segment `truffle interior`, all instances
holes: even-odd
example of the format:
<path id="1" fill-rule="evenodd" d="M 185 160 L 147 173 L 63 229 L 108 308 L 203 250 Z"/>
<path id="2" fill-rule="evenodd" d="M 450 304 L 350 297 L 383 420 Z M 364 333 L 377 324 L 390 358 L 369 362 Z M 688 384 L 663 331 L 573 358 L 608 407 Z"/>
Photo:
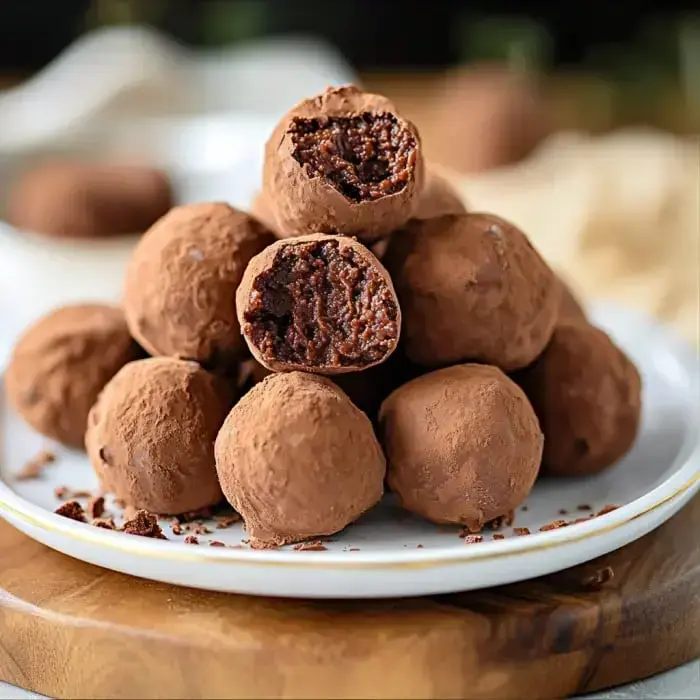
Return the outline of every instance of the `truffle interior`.
<path id="1" fill-rule="evenodd" d="M 404 189 L 412 176 L 416 160 L 416 142 L 412 133 L 401 124 L 393 114 L 366 112 L 356 116 L 342 117 L 294 118 L 289 130 L 294 146 L 293 156 L 307 171 L 311 177 L 322 176 L 348 199 L 355 202 L 370 201 L 399 192 Z"/>
<path id="2" fill-rule="evenodd" d="M 284 246 L 276 254 L 272 264 L 255 278 L 248 308 L 245 313 L 246 332 L 265 360 L 283 362 L 303 367 L 364 367 L 384 359 L 395 347 L 399 332 L 398 311 L 394 295 L 380 269 L 350 247 L 341 247 L 337 241 L 317 241 Z"/>

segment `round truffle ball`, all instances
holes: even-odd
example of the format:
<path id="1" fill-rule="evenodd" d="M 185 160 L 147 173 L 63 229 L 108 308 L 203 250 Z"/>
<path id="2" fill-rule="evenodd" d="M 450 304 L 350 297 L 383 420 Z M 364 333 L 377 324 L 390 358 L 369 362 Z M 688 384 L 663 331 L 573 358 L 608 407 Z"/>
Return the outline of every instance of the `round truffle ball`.
<path id="1" fill-rule="evenodd" d="M 414 219 L 425 220 L 447 215 L 465 214 L 467 210 L 464 202 L 456 190 L 445 176 L 432 167 L 426 167 L 424 187 L 418 199 L 417 207 L 413 215 Z"/>
<path id="2" fill-rule="evenodd" d="M 545 438 L 542 473 L 560 476 L 593 474 L 611 466 L 631 449 L 639 428 L 641 411 L 641 378 L 634 365 L 604 332 L 588 324 L 572 322 L 558 325 L 546 350 L 531 367 L 517 374 L 515 378 L 527 394 L 539 419 Z"/>
<path id="3" fill-rule="evenodd" d="M 173 209 L 146 232 L 135 249 L 126 271 L 125 288 L 125 314 L 131 333 L 151 355 L 171 356 L 199 361 L 208 368 L 227 369 L 235 365 L 245 348 L 235 310 L 235 293 L 249 260 L 274 240 L 273 235 L 252 217 L 223 203 L 208 203 L 183 206 Z"/>
<path id="4" fill-rule="evenodd" d="M 197 363 L 169 358 L 149 358 L 130 363 L 121 369 L 106 386 L 90 413 L 85 441 L 89 458 L 103 488 L 131 506 L 160 514 L 180 514 L 213 505 L 222 499 L 222 494 L 217 479 L 214 456 L 214 441 L 232 403 L 230 389 L 223 380 L 203 370 Z"/>
<path id="5" fill-rule="evenodd" d="M 423 185 L 423 162 L 420 138 L 414 125 L 401 117 L 392 103 L 384 97 L 365 93 L 353 86 L 330 88 L 318 96 L 303 101 L 284 116 L 267 142 L 263 176 L 263 192 L 274 214 L 279 234 L 290 237 L 319 232 L 352 235 L 366 241 L 372 241 L 395 230 L 411 217 Z"/>
<path id="6" fill-rule="evenodd" d="M 385 459 L 368 419 L 331 380 L 319 376 L 295 372 L 270 375 L 244 396 L 227 417 L 216 440 L 216 464 L 223 492 L 231 504 L 244 517 L 247 532 L 256 541 L 273 545 L 282 545 L 338 532 L 378 502 L 382 496 L 385 471 Z"/>
<path id="7" fill-rule="evenodd" d="M 348 237 L 321 234 L 277 241 L 250 261 L 236 296 L 236 304 L 241 328 L 253 356 L 267 368 L 276 371 L 299 370 L 324 374 L 337 374 L 365 369 L 385 361 L 397 347 L 401 325 L 401 312 L 389 275 L 377 258 L 363 245 Z"/>
<path id="8" fill-rule="evenodd" d="M 5 377 L 5 390 L 9 402 L 17 412 L 32 428 L 46 436 L 72 447 L 83 448 L 87 423 L 88 413 L 104 386 L 125 364 L 142 356 L 143 352 L 131 338 L 121 309 L 101 304 L 82 304 L 59 308 L 43 317 L 26 330 L 15 346 Z"/>
<path id="9" fill-rule="evenodd" d="M 55 237 L 76 238 L 95 238 L 143 232 L 171 208 L 173 196 L 170 180 L 164 172 L 152 167 L 68 162 L 55 161 L 43 164 L 23 175 L 10 194 L 7 206 L 8 220 L 16 227 Z"/>
<path id="10" fill-rule="evenodd" d="M 437 523 L 463 524 L 473 531 L 479 531 L 486 522 L 508 514 L 528 496 L 536 479 L 542 454 L 543 438 L 534 412 L 522 390 L 496 367 L 484 365 L 466 364 L 443 369 L 419 377 L 394 391 L 382 405 L 380 415 L 380 432 L 388 462 L 387 482 L 405 508 Z"/>
<path id="11" fill-rule="evenodd" d="M 493 215 L 477 213 L 410 222 L 405 231 L 393 236 L 384 261 L 392 276 L 403 312 L 403 342 L 409 359 L 419 364 L 434 367 L 472 360 L 495 365 L 507 372 L 525 366 L 542 352 L 550 338 L 559 313 L 561 289 L 556 277 L 522 232 L 510 223 Z"/>

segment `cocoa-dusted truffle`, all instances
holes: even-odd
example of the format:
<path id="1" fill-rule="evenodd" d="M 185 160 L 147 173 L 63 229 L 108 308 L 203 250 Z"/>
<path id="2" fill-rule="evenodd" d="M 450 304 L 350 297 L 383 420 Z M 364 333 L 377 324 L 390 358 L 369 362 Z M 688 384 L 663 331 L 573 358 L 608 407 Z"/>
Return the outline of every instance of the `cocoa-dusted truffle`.
<path id="1" fill-rule="evenodd" d="M 203 370 L 197 363 L 169 358 L 151 358 L 129 363 L 108 383 L 89 415 L 86 445 L 90 460 L 104 490 L 113 493 L 128 505 L 154 513 L 175 514 L 197 510 L 217 503 L 222 497 L 216 474 L 214 458 L 214 441 L 232 403 L 232 396 L 223 380 Z"/>
<path id="2" fill-rule="evenodd" d="M 272 374 L 245 395 L 229 414 L 216 440 L 216 461 L 220 482 L 225 496 L 245 521 L 246 530 L 253 539 L 266 544 L 281 545 L 338 532 L 378 502 L 382 495 L 385 472 L 385 459 L 368 419 L 333 382 L 326 378 L 299 372 Z"/>
<path id="3" fill-rule="evenodd" d="M 125 313 L 131 333 L 152 355 L 164 355 L 196 360 L 212 368 L 228 368 L 234 364 L 245 348 L 235 310 L 235 293 L 249 260 L 274 240 L 273 235 L 252 217 L 223 203 L 208 203 L 176 207 L 156 223 L 142 238 L 134 251 L 126 273 L 125 288 Z"/>
<path id="4" fill-rule="evenodd" d="M 393 236 L 385 258 L 386 265 L 391 273 L 402 308 L 404 323 L 403 340 L 408 358 L 419 364 L 433 367 L 473 360 L 495 365 L 508 372 L 531 363 L 541 352 L 549 340 L 558 316 L 561 290 L 557 278 L 520 230 L 508 222 L 493 215 L 477 213 L 410 222 L 405 231 Z"/>
<path id="5" fill-rule="evenodd" d="M 423 220 L 435 218 L 446 215 L 465 214 L 467 210 L 464 202 L 449 180 L 433 167 L 426 167 L 424 187 L 419 197 L 417 207 L 412 218 Z"/>
<path id="6" fill-rule="evenodd" d="M 466 364 L 443 369 L 419 377 L 397 389 L 382 405 L 380 415 L 380 431 L 388 462 L 387 482 L 404 507 L 434 522 L 463 524 L 476 532 L 488 521 L 508 514 L 524 500 L 531 490 L 539 469 L 543 440 L 535 414 L 522 390 L 496 367 L 484 365 Z"/>
<path id="7" fill-rule="evenodd" d="M 542 472 L 555 475 L 590 475 L 612 465 L 630 449 L 638 432 L 641 409 L 641 379 L 634 365 L 604 332 L 590 325 L 576 321 L 558 325 L 546 350 L 533 365 L 514 376 L 527 394 L 539 419 L 545 438 Z"/>
<path id="8" fill-rule="evenodd" d="M 401 314 L 389 275 L 377 258 L 364 246 L 351 238 L 321 234 L 277 241 L 250 261 L 236 296 L 236 304 L 241 328 L 252 354 L 262 364 L 270 370 L 301 370 L 326 374 L 337 374 L 364 369 L 384 361 L 396 348 L 400 334 Z"/>
<path id="9" fill-rule="evenodd" d="M 83 447 L 88 413 L 105 384 L 127 363 L 143 355 L 142 351 L 130 337 L 121 308 L 99 304 L 82 304 L 63 307 L 51 312 L 32 325 L 21 337 L 15 347 L 6 373 L 5 390 L 10 403 L 23 419 L 37 431 L 72 447 Z"/>
<path id="10" fill-rule="evenodd" d="M 24 174 L 10 194 L 7 206 L 8 221 L 17 227 L 55 237 L 76 238 L 106 237 L 122 234 L 142 233 L 172 207 L 173 195 L 169 178 L 160 170 L 151 167 L 55 161 L 46 163 Z"/>
<path id="11" fill-rule="evenodd" d="M 280 235 L 290 237 L 318 232 L 352 235 L 368 242 L 397 229 L 411 217 L 423 186 L 423 162 L 420 138 L 414 125 L 401 117 L 392 103 L 382 96 L 364 93 L 354 86 L 330 88 L 318 96 L 303 101 L 284 116 L 267 142 L 263 178 L 263 192 L 274 213 Z"/>

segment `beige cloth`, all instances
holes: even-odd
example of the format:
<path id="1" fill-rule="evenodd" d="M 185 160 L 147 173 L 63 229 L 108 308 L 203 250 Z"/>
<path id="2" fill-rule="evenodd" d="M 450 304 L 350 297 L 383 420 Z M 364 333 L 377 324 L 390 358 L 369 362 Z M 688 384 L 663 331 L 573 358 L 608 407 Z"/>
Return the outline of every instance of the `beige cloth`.
<path id="1" fill-rule="evenodd" d="M 696 346 L 700 344 L 700 139 L 684 138 L 646 129 L 631 129 L 596 137 L 564 132 L 552 137 L 528 159 L 514 167 L 456 180 L 470 210 L 492 211 L 520 225 L 554 267 L 570 280 L 573 287 L 586 299 L 608 299 L 644 310 L 673 325 Z"/>

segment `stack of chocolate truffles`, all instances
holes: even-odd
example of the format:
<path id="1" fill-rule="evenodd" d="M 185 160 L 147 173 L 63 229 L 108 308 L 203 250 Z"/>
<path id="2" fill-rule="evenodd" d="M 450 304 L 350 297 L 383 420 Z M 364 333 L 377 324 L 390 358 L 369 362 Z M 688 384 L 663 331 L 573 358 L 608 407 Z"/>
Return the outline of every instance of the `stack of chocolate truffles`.
<path id="1" fill-rule="evenodd" d="M 435 523 L 458 524 L 476 532 L 491 520 L 506 517 L 527 498 L 539 474 L 587 476 L 611 466 L 630 449 L 640 424 L 640 378 L 632 363 L 604 332 L 592 326 L 572 294 L 517 227 L 493 214 L 467 211 L 448 181 L 424 161 L 419 132 L 386 98 L 343 85 L 301 102 L 282 118 L 267 143 L 261 191 L 249 214 L 219 202 L 174 207 L 145 233 L 135 249 L 126 273 L 123 309 L 94 305 L 61 309 L 39 321 L 18 341 L 5 384 L 11 403 L 36 430 L 74 446 L 83 442 L 103 488 L 131 506 L 157 513 L 181 513 L 212 505 L 224 498 L 242 515 L 249 538 L 260 546 L 278 546 L 337 533 L 379 502 L 387 485 L 403 507 Z"/>

